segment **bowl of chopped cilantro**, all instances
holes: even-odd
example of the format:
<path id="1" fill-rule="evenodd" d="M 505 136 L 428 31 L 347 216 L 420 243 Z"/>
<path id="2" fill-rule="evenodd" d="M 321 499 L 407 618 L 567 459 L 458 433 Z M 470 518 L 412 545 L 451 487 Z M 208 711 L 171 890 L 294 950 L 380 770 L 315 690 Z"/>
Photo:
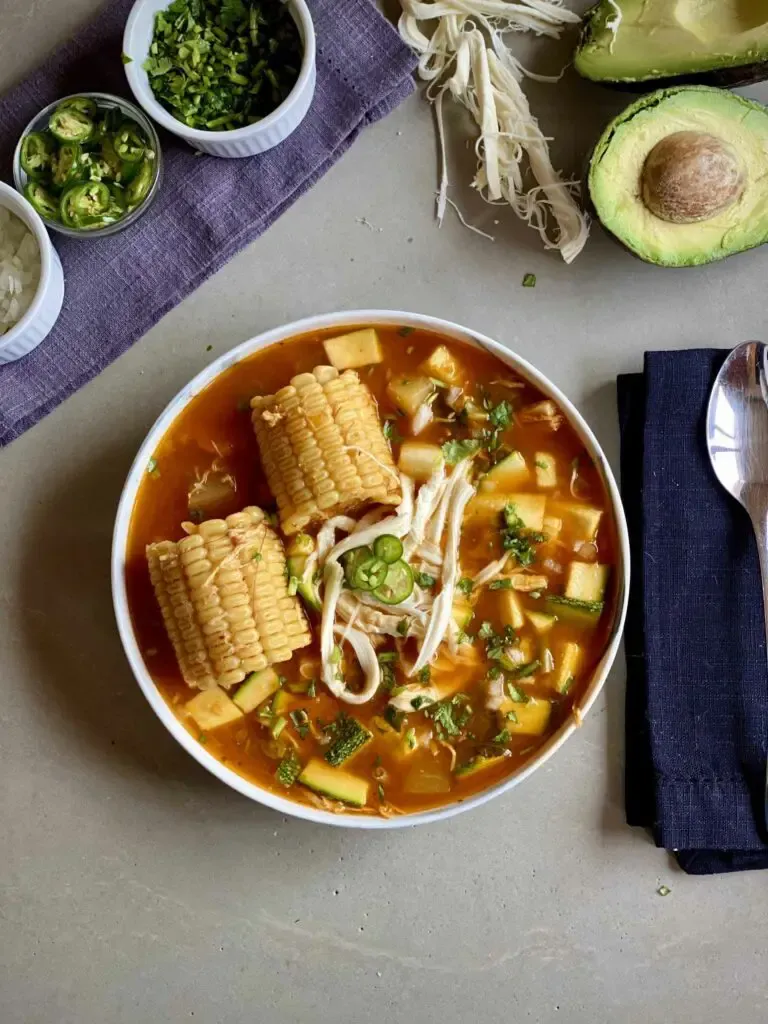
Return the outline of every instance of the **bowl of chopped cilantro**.
<path id="1" fill-rule="evenodd" d="M 127 21 L 123 43 L 123 59 L 128 82 L 138 102 L 154 120 L 198 150 L 217 157 L 240 158 L 263 152 L 279 144 L 298 127 L 309 109 L 315 89 L 315 36 L 311 16 L 304 0 L 172 0 L 137 0 Z"/>

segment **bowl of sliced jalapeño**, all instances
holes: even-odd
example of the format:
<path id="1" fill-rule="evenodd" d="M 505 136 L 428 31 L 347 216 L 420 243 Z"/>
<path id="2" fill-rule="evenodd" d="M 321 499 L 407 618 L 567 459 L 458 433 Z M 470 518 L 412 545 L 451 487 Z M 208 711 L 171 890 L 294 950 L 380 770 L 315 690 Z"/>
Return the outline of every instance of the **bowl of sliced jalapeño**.
<path id="1" fill-rule="evenodd" d="M 147 211 L 158 191 L 162 170 L 162 159 L 159 141 L 154 127 L 139 108 L 118 96 L 91 92 L 65 97 L 43 109 L 28 125 L 18 143 L 14 157 L 14 180 L 17 189 L 23 193 L 50 229 L 77 238 L 111 235 L 129 226 Z"/>

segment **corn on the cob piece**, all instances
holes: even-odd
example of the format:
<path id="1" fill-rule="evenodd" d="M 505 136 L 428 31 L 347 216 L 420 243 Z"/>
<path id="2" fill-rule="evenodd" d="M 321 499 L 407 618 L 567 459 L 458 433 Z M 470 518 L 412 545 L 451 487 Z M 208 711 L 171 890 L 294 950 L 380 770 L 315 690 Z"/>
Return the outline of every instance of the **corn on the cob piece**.
<path id="1" fill-rule="evenodd" d="M 273 395 L 255 397 L 251 400 L 252 420 L 269 486 L 277 501 L 283 532 L 292 534 L 336 515 L 353 511 L 368 503 L 397 505 L 401 499 L 399 480 L 379 419 L 375 400 L 354 370 L 339 371 L 329 366 L 317 366 L 312 373 L 302 373 L 292 378 L 289 384 Z"/>
<path id="2" fill-rule="evenodd" d="M 243 680 L 248 673 L 291 658 L 293 651 L 309 644 L 312 638 L 298 598 L 288 593 L 285 553 L 280 539 L 268 523 L 262 509 L 249 507 L 224 519 L 209 520 L 198 525 L 183 524 L 189 535 L 178 542 L 164 541 L 148 545 L 146 552 L 152 584 L 184 679 L 189 685 L 205 689 L 218 685 L 227 688 Z"/>

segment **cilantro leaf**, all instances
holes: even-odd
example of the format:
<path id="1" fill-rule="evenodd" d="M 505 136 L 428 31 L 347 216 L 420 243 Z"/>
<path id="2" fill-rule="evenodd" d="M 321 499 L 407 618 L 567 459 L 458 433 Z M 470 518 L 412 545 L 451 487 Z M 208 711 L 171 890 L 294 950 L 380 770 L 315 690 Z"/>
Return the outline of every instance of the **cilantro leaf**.
<path id="1" fill-rule="evenodd" d="M 418 571 L 414 573 L 414 579 L 417 585 L 423 589 L 428 589 L 434 587 L 436 583 L 436 577 L 428 573 Z"/>
<path id="2" fill-rule="evenodd" d="M 499 430 L 505 429 L 510 425 L 512 412 L 512 406 L 508 401 L 502 400 L 499 404 L 492 408 L 489 413 L 489 420 L 493 427 Z"/>
<path id="3" fill-rule="evenodd" d="M 458 582 L 455 588 L 465 595 L 470 595 L 474 588 L 474 583 L 472 579 L 468 577 L 463 577 Z"/>
<path id="4" fill-rule="evenodd" d="M 475 439 L 455 440 L 446 441 L 441 447 L 441 451 L 447 464 L 452 466 L 475 454 L 481 447 L 480 441 Z"/>

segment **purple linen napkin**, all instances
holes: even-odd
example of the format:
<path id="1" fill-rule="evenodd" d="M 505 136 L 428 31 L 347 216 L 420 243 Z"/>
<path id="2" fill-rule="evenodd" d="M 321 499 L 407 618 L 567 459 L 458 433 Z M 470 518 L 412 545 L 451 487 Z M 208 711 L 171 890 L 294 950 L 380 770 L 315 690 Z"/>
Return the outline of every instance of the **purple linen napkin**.
<path id="1" fill-rule="evenodd" d="M 95 376 L 151 328 L 167 312 L 263 232 L 343 155 L 363 127 L 382 118 L 412 91 L 415 60 L 392 27 L 367 0 L 309 0 L 317 37 L 317 84 L 313 104 L 304 122 L 288 139 L 267 154 L 235 161 L 195 155 L 186 144 L 160 129 L 166 173 L 158 197 L 148 214 L 124 232 L 103 240 L 82 241 L 53 236 L 64 267 L 66 293 L 62 313 L 50 336 L 32 353 L 18 362 L 0 366 L 0 447 L 13 440 Z M 113 0 L 89 26 L 53 54 L 40 68 L 0 100 L 0 175 L 10 183 L 12 151 L 26 123 L 43 107 L 64 94 L 88 90 L 115 92 L 131 99 L 121 60 L 123 28 L 133 0 Z"/>

